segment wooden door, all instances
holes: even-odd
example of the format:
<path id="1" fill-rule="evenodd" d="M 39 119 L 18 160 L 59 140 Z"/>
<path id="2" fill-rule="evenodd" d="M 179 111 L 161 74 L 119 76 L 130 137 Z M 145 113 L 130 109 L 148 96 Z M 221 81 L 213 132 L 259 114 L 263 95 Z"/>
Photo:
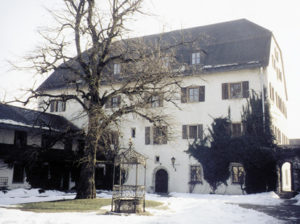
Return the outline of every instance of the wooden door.
<path id="1" fill-rule="evenodd" d="M 168 174 L 165 170 L 161 169 L 157 171 L 155 175 L 155 192 L 158 193 L 168 193 Z"/>

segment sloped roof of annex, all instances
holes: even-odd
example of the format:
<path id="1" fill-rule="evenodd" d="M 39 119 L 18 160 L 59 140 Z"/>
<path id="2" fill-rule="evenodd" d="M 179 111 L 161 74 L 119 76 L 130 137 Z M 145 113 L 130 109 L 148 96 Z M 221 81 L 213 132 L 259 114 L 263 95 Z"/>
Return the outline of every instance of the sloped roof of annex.
<path id="1" fill-rule="evenodd" d="M 52 114 L 23 108 L 4 104 L 0 103 L 0 129 L 10 129 L 24 131 L 30 130 L 34 130 L 46 132 L 50 131 L 57 132 L 76 131 L 80 131 L 80 129 L 66 119 L 64 117 Z"/>

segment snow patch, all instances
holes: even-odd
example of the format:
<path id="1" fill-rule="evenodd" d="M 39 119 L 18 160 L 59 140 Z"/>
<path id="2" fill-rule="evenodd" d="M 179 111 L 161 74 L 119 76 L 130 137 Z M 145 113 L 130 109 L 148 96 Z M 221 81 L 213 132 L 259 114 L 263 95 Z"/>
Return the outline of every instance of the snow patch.
<path id="1" fill-rule="evenodd" d="M 296 195 L 293 199 L 297 200 L 297 202 L 293 205 L 299 205 L 300 207 L 300 194 Z"/>
<path id="2" fill-rule="evenodd" d="M 0 192 L 0 205 L 2 205 L 0 209 L 0 223 L 29 224 L 35 223 L 44 224 L 63 224 L 107 223 L 138 224 L 136 223 L 151 224 L 163 224 L 167 223 L 178 224 L 187 223 L 192 224 L 197 223 L 212 224 L 252 224 L 281 223 L 279 220 L 262 213 L 249 209 L 244 209 L 233 203 L 250 203 L 272 205 L 281 203 L 282 200 L 274 193 L 267 193 L 248 195 L 231 196 L 229 195 L 208 195 L 181 193 L 172 193 L 167 197 L 151 194 L 146 194 L 146 199 L 163 202 L 165 209 L 153 208 L 147 208 L 145 209 L 153 215 L 149 216 L 143 216 L 134 214 L 126 216 L 122 215 L 118 216 L 114 215 L 100 215 L 96 212 L 84 213 L 38 213 L 28 212 L 12 209 L 3 208 L 4 205 L 12 207 L 14 204 L 38 201 L 45 201 L 65 199 L 71 199 L 75 197 L 75 193 L 67 193 L 56 191 L 46 191 L 40 194 L 38 189 L 33 189 L 29 190 L 23 189 L 15 189 L 6 193 Z M 96 195 L 99 197 L 111 198 L 111 191 L 101 191 Z M 106 206 L 100 209 L 110 210 L 110 206 Z"/>
<path id="3" fill-rule="evenodd" d="M 49 127 L 35 126 L 26 124 L 22 122 L 18 122 L 13 120 L 7 119 L 0 119 L 0 123 L 6 124 L 19 126 L 24 127 L 35 128 L 39 129 L 50 130 L 50 128 Z M 60 130 L 54 129 L 51 130 L 58 131 Z"/>

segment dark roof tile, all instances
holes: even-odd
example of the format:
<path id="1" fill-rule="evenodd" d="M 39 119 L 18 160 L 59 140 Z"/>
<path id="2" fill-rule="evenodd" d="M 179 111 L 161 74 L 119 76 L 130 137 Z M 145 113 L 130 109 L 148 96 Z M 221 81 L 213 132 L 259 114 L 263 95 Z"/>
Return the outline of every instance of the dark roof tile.
<path id="1" fill-rule="evenodd" d="M 56 131 L 60 132 L 64 132 L 68 130 L 79 131 L 79 128 L 67 120 L 63 117 L 56 115 L 28 109 L 23 108 L 4 104 L 0 104 L 0 127 L 5 128 L 12 128 L 16 127 L 22 129 L 39 129 Z"/>

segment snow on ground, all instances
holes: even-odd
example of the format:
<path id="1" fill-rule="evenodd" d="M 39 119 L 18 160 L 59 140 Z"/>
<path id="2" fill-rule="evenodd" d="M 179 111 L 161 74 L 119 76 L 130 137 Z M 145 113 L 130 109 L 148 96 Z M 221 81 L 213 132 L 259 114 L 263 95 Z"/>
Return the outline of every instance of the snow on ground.
<path id="1" fill-rule="evenodd" d="M 252 210 L 239 207 L 236 203 L 247 203 L 263 205 L 278 205 L 283 201 L 274 193 L 267 193 L 248 195 L 233 196 L 225 195 L 205 195 L 195 194 L 171 193 L 169 197 L 164 197 L 152 194 L 147 194 L 146 199 L 149 200 L 161 201 L 165 204 L 164 209 L 147 208 L 145 209 L 153 215 L 150 216 L 134 215 L 101 215 L 96 212 L 84 213 L 39 213 L 27 212 L 14 209 L 5 208 L 4 206 L 10 206 L 21 203 L 40 201 L 46 201 L 64 199 L 71 199 L 75 197 L 74 193 L 65 193 L 57 191 L 46 191 L 40 194 L 37 189 L 28 190 L 22 189 L 17 189 L 5 193 L 0 192 L 0 224 L 63 224 L 108 223 L 137 224 L 135 223 L 151 224 L 155 223 L 162 224 L 166 224 L 170 223 L 175 224 L 191 224 L 195 223 L 210 224 L 231 224 L 238 223 L 251 224 L 268 223 L 272 224 L 281 223 L 279 220 L 262 213 Z M 96 195 L 99 197 L 111 198 L 110 192 L 103 192 Z M 105 206 L 104 209 L 110 210 L 110 206 Z"/>
<path id="2" fill-rule="evenodd" d="M 299 205 L 300 207 L 300 194 L 296 195 L 293 199 L 297 200 L 297 202 L 293 205 Z"/>

